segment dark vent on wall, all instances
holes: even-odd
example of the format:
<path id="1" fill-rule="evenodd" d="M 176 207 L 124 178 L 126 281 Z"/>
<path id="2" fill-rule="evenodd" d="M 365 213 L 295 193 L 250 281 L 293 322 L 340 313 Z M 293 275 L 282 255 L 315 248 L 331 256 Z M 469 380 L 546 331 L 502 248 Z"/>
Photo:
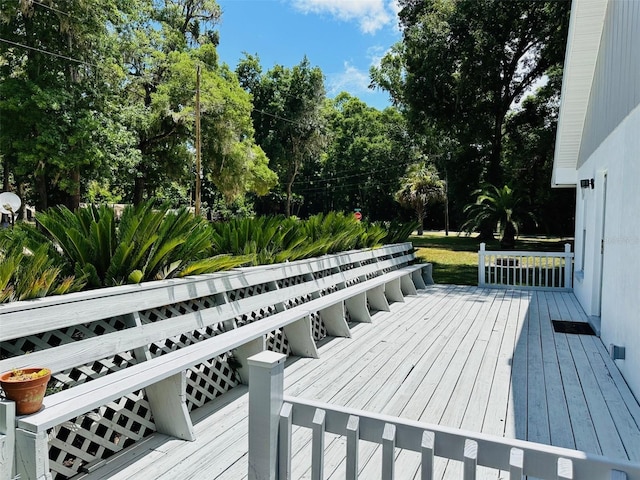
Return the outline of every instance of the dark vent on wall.
<path id="1" fill-rule="evenodd" d="M 594 331 L 588 323 L 584 322 L 566 321 L 556 320 L 552 320 L 553 327 L 555 332 L 560 333 L 574 334 L 589 335 L 595 335 Z"/>

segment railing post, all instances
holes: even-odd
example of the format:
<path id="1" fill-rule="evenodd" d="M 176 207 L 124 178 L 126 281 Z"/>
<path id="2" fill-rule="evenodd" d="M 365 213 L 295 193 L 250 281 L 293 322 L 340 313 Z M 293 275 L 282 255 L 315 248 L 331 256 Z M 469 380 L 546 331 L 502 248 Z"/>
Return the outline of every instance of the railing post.
<path id="1" fill-rule="evenodd" d="M 571 253 L 571 245 L 568 243 L 566 243 L 564 253 L 565 251 L 564 261 L 565 259 L 565 276 L 564 287 L 570 289 L 573 285 L 573 265 Z"/>
<path id="2" fill-rule="evenodd" d="M 479 260 L 478 263 L 478 286 L 485 286 L 485 251 L 486 245 L 483 241 L 480 245 L 480 249 L 478 253 Z"/>
<path id="3" fill-rule="evenodd" d="M 15 472 L 14 462 L 15 450 L 15 402 L 7 400 L 0 400 L 0 480 L 9 480 L 14 478 Z"/>
<path id="4" fill-rule="evenodd" d="M 279 417 L 283 402 L 284 376 L 284 363 L 286 356 L 277 352 L 264 351 L 249 358 L 249 427 L 248 480 L 275 480 L 277 475 L 278 453 L 278 433 Z"/>

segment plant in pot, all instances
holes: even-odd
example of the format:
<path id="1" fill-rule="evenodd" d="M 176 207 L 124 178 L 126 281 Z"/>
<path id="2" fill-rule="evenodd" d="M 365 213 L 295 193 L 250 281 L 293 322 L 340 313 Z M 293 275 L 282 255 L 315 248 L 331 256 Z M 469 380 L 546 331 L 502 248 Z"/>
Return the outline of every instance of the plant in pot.
<path id="1" fill-rule="evenodd" d="M 4 395 L 7 399 L 12 400 L 16 403 L 16 415 L 24 415 L 37 412 L 41 407 L 48 383 L 51 377 L 51 371 L 46 368 L 25 368 L 23 369 L 17 369 L 3 373 L 0 377 L 0 385 L 4 391 Z"/>

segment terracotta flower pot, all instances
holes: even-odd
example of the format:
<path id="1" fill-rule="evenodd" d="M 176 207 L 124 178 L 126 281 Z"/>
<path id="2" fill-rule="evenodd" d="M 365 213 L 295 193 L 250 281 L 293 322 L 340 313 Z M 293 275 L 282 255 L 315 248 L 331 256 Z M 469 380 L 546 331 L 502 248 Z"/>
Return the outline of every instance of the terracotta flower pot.
<path id="1" fill-rule="evenodd" d="M 11 371 L 3 373 L 0 377 L 0 385 L 4 391 L 5 397 L 16 402 L 16 414 L 20 416 L 37 412 L 41 407 L 48 383 L 51 377 L 51 372 L 49 369 L 37 368 L 25 368 L 18 371 Z M 45 372 L 36 376 L 37 372 Z"/>

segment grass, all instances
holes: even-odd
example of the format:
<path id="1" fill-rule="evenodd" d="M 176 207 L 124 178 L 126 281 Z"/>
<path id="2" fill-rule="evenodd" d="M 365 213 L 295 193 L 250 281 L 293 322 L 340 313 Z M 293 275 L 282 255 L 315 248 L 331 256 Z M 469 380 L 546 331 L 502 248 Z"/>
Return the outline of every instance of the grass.
<path id="1" fill-rule="evenodd" d="M 476 236 L 468 236 L 464 234 L 450 233 L 448 237 L 441 232 L 428 232 L 421 236 L 412 235 L 409 239 L 416 248 L 416 255 L 425 261 L 433 264 L 433 278 L 438 283 L 464 285 L 477 285 L 478 272 L 477 272 L 479 243 Z M 516 250 L 521 251 L 564 251 L 564 243 L 571 243 L 570 239 L 555 237 L 523 237 L 518 238 Z M 501 250 L 498 240 L 487 244 L 487 250 Z"/>

